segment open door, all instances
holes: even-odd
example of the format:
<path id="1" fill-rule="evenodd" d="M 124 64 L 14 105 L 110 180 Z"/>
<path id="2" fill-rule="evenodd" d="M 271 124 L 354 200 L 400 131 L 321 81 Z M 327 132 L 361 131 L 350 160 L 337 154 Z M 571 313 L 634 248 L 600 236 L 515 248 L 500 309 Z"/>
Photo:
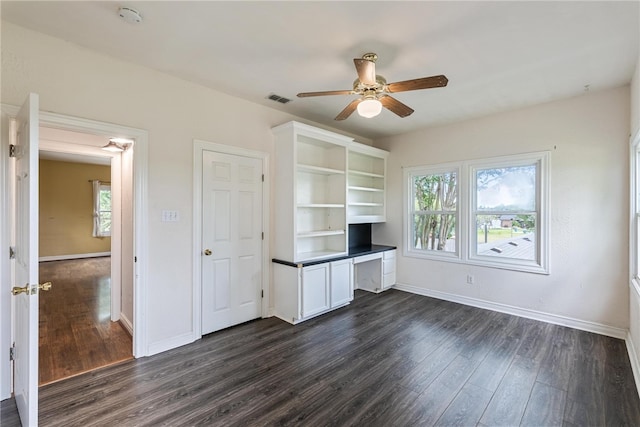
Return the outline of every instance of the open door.
<path id="1" fill-rule="evenodd" d="M 19 414 L 23 426 L 36 426 L 38 421 L 38 291 L 50 287 L 38 285 L 38 136 L 39 129 L 38 116 L 38 96 L 30 93 L 16 118 L 16 144 L 14 148 L 15 166 L 14 189 L 15 193 L 15 220 L 13 225 L 15 238 L 15 274 L 12 292 L 14 300 L 14 394 Z"/>

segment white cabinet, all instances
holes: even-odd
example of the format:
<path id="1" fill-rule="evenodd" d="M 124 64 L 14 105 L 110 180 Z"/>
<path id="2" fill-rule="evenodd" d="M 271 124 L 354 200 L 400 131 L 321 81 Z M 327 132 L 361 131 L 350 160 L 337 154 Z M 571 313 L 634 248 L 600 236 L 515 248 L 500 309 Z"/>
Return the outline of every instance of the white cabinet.
<path id="1" fill-rule="evenodd" d="M 382 289 L 385 290 L 392 286 L 396 284 L 396 250 L 391 250 L 383 252 L 383 266 L 382 270 L 383 274 Z"/>
<path id="2" fill-rule="evenodd" d="M 349 224 L 382 222 L 386 220 L 385 192 L 386 188 L 386 164 L 388 152 L 383 150 L 357 143 L 353 143 L 349 145 L 348 157 L 348 176 L 347 181 L 348 185 L 347 210 Z"/>
<path id="3" fill-rule="evenodd" d="M 331 305 L 332 308 L 346 304 L 353 300 L 353 277 L 352 268 L 353 266 L 352 259 L 345 259 L 343 260 L 335 261 L 330 263 Z"/>
<path id="4" fill-rule="evenodd" d="M 349 258 L 336 261 L 320 263 L 304 267 L 277 263 L 273 264 L 275 299 L 275 315 L 288 322 L 295 324 L 308 319 L 348 304 L 353 298 L 352 260 Z"/>
<path id="5" fill-rule="evenodd" d="M 275 222 L 276 230 L 274 254 L 276 258 L 295 263 L 338 256 L 347 254 L 346 174 L 347 162 L 347 145 L 352 142 L 352 138 L 319 129 L 296 122 L 290 122 L 272 129 L 275 137 L 276 159 L 275 198 L 277 209 Z"/>
<path id="6" fill-rule="evenodd" d="M 307 318 L 326 311 L 330 308 L 330 267 L 329 263 L 325 263 L 302 268 L 301 285 L 301 298 L 302 302 L 300 316 L 302 318 Z"/>

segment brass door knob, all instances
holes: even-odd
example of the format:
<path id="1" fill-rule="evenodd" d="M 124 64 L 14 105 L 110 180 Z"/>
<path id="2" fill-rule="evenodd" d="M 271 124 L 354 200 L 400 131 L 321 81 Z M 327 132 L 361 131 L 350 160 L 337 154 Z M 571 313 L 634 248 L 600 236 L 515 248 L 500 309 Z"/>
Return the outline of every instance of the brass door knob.
<path id="1" fill-rule="evenodd" d="M 35 286 L 31 287 L 27 284 L 23 287 L 13 287 L 11 291 L 12 295 L 18 295 L 22 293 L 26 293 L 28 295 L 36 293 L 36 289 L 44 291 L 49 291 L 52 286 L 52 282 L 46 282 Z"/>
<path id="2" fill-rule="evenodd" d="M 204 251 L 204 255 L 206 256 L 210 256 L 212 253 L 213 252 L 209 249 L 205 249 Z"/>
<path id="3" fill-rule="evenodd" d="M 30 288 L 28 284 L 23 287 L 13 287 L 11 291 L 12 295 L 19 295 L 20 293 L 24 293 L 29 294 L 30 292 Z"/>
<path id="4" fill-rule="evenodd" d="M 38 285 L 38 289 L 44 291 L 48 291 L 50 290 L 52 286 L 52 282 L 46 282 L 42 284 L 40 284 Z"/>

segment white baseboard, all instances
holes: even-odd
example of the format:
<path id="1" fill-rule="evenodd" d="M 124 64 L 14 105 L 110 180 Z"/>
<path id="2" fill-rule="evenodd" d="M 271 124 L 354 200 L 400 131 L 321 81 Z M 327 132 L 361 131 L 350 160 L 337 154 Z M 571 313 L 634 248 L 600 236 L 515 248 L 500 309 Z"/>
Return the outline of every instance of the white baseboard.
<path id="1" fill-rule="evenodd" d="M 629 332 L 625 340 L 628 353 L 636 387 L 637 391 L 640 397 L 640 366 L 637 352 L 630 333 Z"/>
<path id="2" fill-rule="evenodd" d="M 183 334 L 169 339 L 163 340 L 153 343 L 148 346 L 148 350 L 146 356 L 150 356 L 179 347 L 189 344 L 197 340 L 194 334 L 190 332 L 190 333 Z"/>
<path id="3" fill-rule="evenodd" d="M 97 253 L 73 254 L 66 255 L 48 256 L 40 257 L 39 262 L 53 261 L 64 260 L 79 259 L 86 258 L 103 257 L 110 256 L 112 252 L 99 252 Z"/>
<path id="4" fill-rule="evenodd" d="M 131 321 L 122 313 L 120 313 L 120 317 L 119 320 L 122 325 L 128 332 L 132 337 L 133 335 L 133 325 Z"/>
<path id="5" fill-rule="evenodd" d="M 412 293 L 444 300 L 480 308 L 504 313 L 558 325 L 586 331 L 621 339 L 626 339 L 628 334 L 628 330 L 607 325 L 567 317 L 508 305 L 444 292 L 427 289 L 411 285 L 403 284 L 396 284 L 394 287 L 399 290 Z"/>

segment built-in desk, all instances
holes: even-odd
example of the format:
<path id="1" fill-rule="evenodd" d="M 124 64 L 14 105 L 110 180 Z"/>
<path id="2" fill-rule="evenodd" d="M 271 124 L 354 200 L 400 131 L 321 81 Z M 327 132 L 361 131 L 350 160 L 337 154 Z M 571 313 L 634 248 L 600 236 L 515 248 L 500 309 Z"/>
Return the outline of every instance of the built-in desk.
<path id="1" fill-rule="evenodd" d="M 290 323 L 295 324 L 349 304 L 353 297 L 353 289 L 361 289 L 373 292 L 381 292 L 395 284 L 395 246 L 377 245 L 366 245 L 350 248 L 348 254 L 324 259 L 297 263 L 273 258 L 274 292 L 275 315 Z"/>

